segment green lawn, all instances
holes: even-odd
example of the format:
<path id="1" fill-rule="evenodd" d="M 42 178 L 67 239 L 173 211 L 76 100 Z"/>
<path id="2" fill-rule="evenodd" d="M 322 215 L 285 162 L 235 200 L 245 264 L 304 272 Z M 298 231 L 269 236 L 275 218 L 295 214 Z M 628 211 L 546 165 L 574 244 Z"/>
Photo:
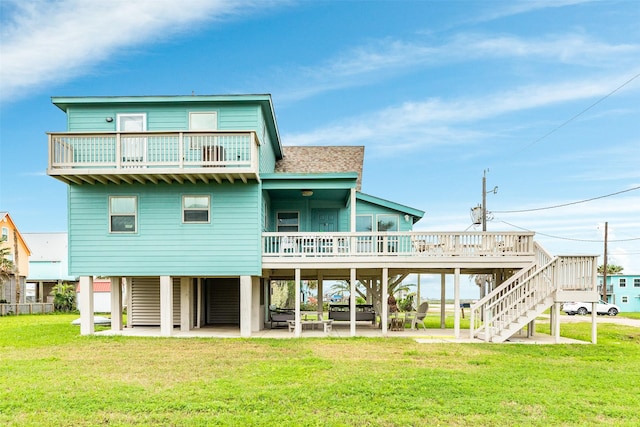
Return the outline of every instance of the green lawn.
<path id="1" fill-rule="evenodd" d="M 638 425 L 640 370 L 640 328 L 599 324 L 598 345 L 564 345 L 418 344 L 407 338 L 275 339 L 181 339 L 79 336 L 79 328 L 69 324 L 78 315 L 0 317 L 0 425 L 69 426 L 108 425 L 356 426 L 459 426 Z M 563 335 L 589 340 L 590 323 L 562 325 Z"/>

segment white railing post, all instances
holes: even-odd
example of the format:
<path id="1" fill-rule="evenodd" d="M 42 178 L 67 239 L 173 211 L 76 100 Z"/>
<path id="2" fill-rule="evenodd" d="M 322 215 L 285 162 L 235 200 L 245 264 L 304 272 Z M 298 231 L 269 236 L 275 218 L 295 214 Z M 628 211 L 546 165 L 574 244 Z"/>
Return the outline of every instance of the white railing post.
<path id="1" fill-rule="evenodd" d="M 178 138 L 178 142 L 179 146 L 178 149 L 178 153 L 179 159 L 178 157 L 179 162 L 178 167 L 181 169 L 185 168 L 184 167 L 184 155 L 185 157 L 184 150 L 184 134 L 183 132 L 179 132 Z"/>
<path id="2" fill-rule="evenodd" d="M 118 133 L 116 133 L 116 145 L 115 149 L 116 155 L 116 160 L 115 164 L 118 169 L 122 167 L 122 158 L 121 139 L 121 135 L 118 131 Z"/>

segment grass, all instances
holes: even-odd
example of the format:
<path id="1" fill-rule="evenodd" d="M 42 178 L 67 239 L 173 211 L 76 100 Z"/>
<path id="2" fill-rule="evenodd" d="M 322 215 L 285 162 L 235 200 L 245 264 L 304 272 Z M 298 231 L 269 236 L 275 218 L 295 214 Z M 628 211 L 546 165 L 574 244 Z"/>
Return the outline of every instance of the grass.
<path id="1" fill-rule="evenodd" d="M 77 315 L 0 317 L 0 424 L 9 426 L 178 425 L 414 426 L 431 425 L 464 426 L 637 425 L 637 385 L 640 381 L 640 328 L 599 324 L 598 345 L 563 345 L 419 344 L 406 338 L 276 339 L 189 339 L 80 336 L 78 327 L 69 324 Z M 562 325 L 562 335 L 589 340 L 590 323 Z"/>

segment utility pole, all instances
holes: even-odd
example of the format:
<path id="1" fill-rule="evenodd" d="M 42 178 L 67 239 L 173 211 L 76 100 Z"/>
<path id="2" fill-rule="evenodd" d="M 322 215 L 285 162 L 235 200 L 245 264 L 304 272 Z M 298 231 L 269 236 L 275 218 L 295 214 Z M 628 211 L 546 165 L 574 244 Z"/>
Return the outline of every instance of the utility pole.
<path id="1" fill-rule="evenodd" d="M 482 230 L 483 232 L 487 231 L 487 216 L 486 197 L 487 193 L 486 186 L 486 174 L 489 169 L 485 169 L 483 174 L 482 185 L 482 195 L 481 216 Z M 489 193 L 496 194 L 499 187 L 495 186 Z"/>
<path id="2" fill-rule="evenodd" d="M 607 288 L 606 290 L 607 284 L 607 254 L 608 226 L 608 222 L 605 222 L 604 241 L 604 251 L 603 274 L 602 298 L 604 302 L 607 302 Z"/>
<path id="3" fill-rule="evenodd" d="M 486 174 L 486 170 L 484 170 L 482 182 L 482 213 L 481 211 L 482 219 L 482 230 L 484 233 L 487 229 L 486 228 Z"/>

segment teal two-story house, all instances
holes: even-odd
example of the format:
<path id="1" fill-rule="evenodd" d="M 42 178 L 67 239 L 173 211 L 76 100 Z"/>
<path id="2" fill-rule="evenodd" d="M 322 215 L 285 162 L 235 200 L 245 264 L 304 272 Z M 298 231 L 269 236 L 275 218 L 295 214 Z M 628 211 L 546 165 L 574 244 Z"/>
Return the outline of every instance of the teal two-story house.
<path id="1" fill-rule="evenodd" d="M 455 275 L 457 292 L 460 274 L 495 273 L 503 292 L 494 295 L 495 289 L 482 290 L 478 314 L 503 297 L 505 286 L 522 287 L 558 260 L 542 251 L 533 239 L 533 233 L 443 232 L 413 232 L 414 224 L 423 217 L 424 211 L 360 192 L 365 147 L 295 147 L 282 145 L 270 95 L 232 95 L 226 96 L 66 97 L 53 97 L 53 104 L 66 113 L 67 130 L 48 134 L 48 175 L 68 184 L 69 274 L 80 277 L 81 288 L 90 290 L 93 276 L 111 276 L 112 330 L 122 329 L 123 306 L 127 308 L 127 328 L 157 327 L 160 335 L 170 336 L 177 326 L 183 331 L 221 325 L 236 327 L 239 336 L 248 337 L 265 327 L 269 318 L 271 280 L 294 280 L 299 293 L 301 279 L 318 279 L 320 291 L 324 280 L 349 280 L 354 291 L 356 281 L 377 281 L 381 295 L 387 296 L 389 278 L 424 272 Z M 554 298 L 559 287 L 597 292 L 591 268 L 582 268 L 580 279 L 549 288 L 543 299 L 530 301 L 538 312 L 561 300 Z M 491 318 L 501 323 L 479 328 L 488 340 L 498 340 L 496 331 L 517 327 L 500 316 L 511 312 L 500 303 L 500 312 Z M 82 292 L 81 334 L 94 333 L 91 292 Z M 350 335 L 356 335 L 355 296 L 351 291 Z M 296 300 L 295 335 L 300 336 L 300 300 Z M 380 304 L 381 330 L 386 334 L 386 304 Z M 526 324 L 526 319 L 517 319 L 518 326 Z M 593 262 L 580 258 L 577 263 Z"/>

